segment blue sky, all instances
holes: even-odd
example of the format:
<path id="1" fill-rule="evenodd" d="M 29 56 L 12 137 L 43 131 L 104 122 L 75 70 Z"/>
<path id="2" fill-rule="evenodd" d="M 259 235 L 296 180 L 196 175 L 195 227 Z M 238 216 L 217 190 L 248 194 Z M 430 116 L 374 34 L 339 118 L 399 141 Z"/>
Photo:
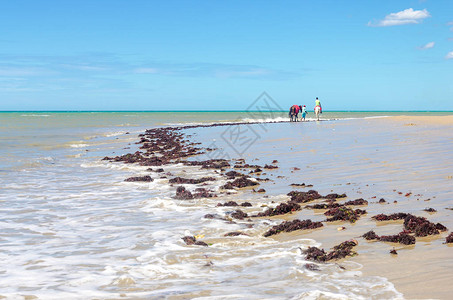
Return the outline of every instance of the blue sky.
<path id="1" fill-rule="evenodd" d="M 52 1 L 16 0 L 0 2 L 0 110 L 244 110 L 265 90 L 284 109 L 295 103 L 313 106 L 315 97 L 319 97 L 325 110 L 453 110 L 453 0 L 399 1 L 374 0 L 366 1 L 104 1 L 78 0 Z"/>

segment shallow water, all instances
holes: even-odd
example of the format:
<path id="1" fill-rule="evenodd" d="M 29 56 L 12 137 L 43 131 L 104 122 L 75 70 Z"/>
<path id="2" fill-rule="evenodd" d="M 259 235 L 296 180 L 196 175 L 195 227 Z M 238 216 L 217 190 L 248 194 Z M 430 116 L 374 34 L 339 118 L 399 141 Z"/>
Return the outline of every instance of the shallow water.
<path id="1" fill-rule="evenodd" d="M 182 201 L 171 199 L 177 187 L 168 185 L 168 180 L 144 167 L 101 161 L 102 157 L 136 151 L 137 134 L 155 126 L 220 121 L 250 120 L 246 113 L 225 113 L 101 113 L 83 114 L 29 113 L 1 114 L 0 179 L 1 226 L 0 255 L 4 267 L 0 272 L 0 295 L 8 298 L 35 297 L 46 299 L 168 298 L 173 299 L 202 298 L 310 298 L 314 299 L 331 298 L 400 298 L 399 281 L 406 295 L 411 296 L 402 279 L 392 272 L 384 272 L 396 262 L 388 253 L 392 246 L 384 243 L 371 243 L 359 239 L 358 256 L 336 263 L 319 265 L 320 271 L 308 271 L 301 249 L 314 245 L 327 248 L 373 229 L 379 234 L 399 232 L 401 224 L 378 225 L 369 218 L 374 214 L 404 211 L 420 215 L 453 229 L 451 214 L 445 207 L 453 207 L 451 181 L 453 158 L 451 151 L 452 132 L 441 126 L 406 126 L 388 119 L 372 118 L 375 114 L 351 116 L 347 114 L 331 116 L 336 121 L 242 125 L 247 139 L 237 139 L 235 127 L 194 128 L 185 131 L 195 140 L 220 149 L 199 160 L 214 157 L 245 158 L 248 163 L 263 165 L 277 158 L 279 168 L 262 175 L 273 180 L 261 184 L 269 198 L 246 190 L 212 199 Z M 321 194 L 346 192 L 350 199 L 363 198 L 372 201 L 383 197 L 391 203 L 385 205 L 369 203 L 368 214 L 355 224 L 334 223 L 317 230 L 278 235 L 274 239 L 261 236 L 272 225 L 279 223 L 283 218 L 256 218 L 233 223 L 202 218 L 207 213 L 224 216 L 232 207 L 217 207 L 216 203 L 230 200 L 253 203 L 245 212 L 255 213 L 287 200 L 286 194 L 293 189 L 289 183 L 312 183 Z M 427 278 L 422 273 L 440 271 L 451 276 L 451 254 L 444 249 L 444 232 L 439 238 L 417 242 L 416 246 L 402 249 L 396 261 L 412 267 L 413 287 Z M 216 189 L 226 181 L 213 171 L 178 165 L 163 166 L 173 176 L 192 177 L 214 176 L 220 179 L 206 187 Z M 286 218 L 323 220 L 322 211 L 303 210 Z M 180 238 L 188 234 L 200 236 L 210 247 L 187 246 Z M 125 177 L 149 174 L 156 180 L 149 183 L 127 183 Z M 414 263 L 415 258 L 427 252 L 440 254 L 428 263 Z M 377 273 L 367 269 L 366 264 L 373 265 L 377 256 L 383 266 Z M 239 230 L 249 236 L 223 237 L 225 233 Z M 425 296 L 443 298 L 442 286 L 437 285 L 438 294 L 433 291 Z M 429 205 L 439 212 L 431 215 L 420 210 Z M 346 230 L 338 232 L 337 226 L 346 226 Z M 285 116 L 276 116 L 276 122 Z"/>

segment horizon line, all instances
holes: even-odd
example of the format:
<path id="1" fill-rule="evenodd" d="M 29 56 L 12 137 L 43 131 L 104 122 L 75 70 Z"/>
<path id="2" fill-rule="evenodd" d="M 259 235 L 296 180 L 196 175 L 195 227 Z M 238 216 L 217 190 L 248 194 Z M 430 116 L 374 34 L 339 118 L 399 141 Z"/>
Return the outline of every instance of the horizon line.
<path id="1" fill-rule="evenodd" d="M 147 112 L 151 113 L 166 112 L 180 113 L 187 112 L 255 112 L 287 112 L 287 110 L 270 110 L 266 111 L 252 110 L 0 110 L 0 113 L 32 113 L 30 112 L 39 113 L 73 113 L 77 112 L 84 113 L 91 113 L 110 112 L 114 113 L 119 112 Z M 324 110 L 324 112 L 453 112 L 453 110 Z"/>

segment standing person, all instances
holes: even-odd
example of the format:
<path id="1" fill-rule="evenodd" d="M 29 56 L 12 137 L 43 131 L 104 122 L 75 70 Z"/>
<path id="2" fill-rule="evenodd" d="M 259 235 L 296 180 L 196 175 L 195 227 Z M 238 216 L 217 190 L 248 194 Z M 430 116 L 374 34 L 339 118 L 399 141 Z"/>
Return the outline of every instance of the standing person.
<path id="1" fill-rule="evenodd" d="M 292 106 L 291 105 L 289 112 L 290 122 L 294 121 L 293 120 L 294 111 L 294 107 Z"/>
<path id="2" fill-rule="evenodd" d="M 315 106 L 314 111 L 318 121 L 319 121 L 319 114 L 322 114 L 322 109 L 320 101 L 318 98 L 319 97 L 316 97 L 315 104 Z"/>
<path id="3" fill-rule="evenodd" d="M 305 121 L 306 114 L 308 113 L 306 110 L 306 106 L 304 105 L 300 107 L 302 108 L 301 109 L 302 117 L 301 116 L 302 121 Z"/>

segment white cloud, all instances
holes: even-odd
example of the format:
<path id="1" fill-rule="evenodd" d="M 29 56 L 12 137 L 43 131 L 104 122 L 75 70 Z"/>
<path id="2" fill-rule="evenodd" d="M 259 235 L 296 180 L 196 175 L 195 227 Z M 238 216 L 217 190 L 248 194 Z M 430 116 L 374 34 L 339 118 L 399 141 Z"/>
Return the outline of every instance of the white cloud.
<path id="1" fill-rule="evenodd" d="M 435 44 L 435 42 L 430 42 L 425 45 L 419 47 L 419 49 L 424 50 L 433 48 Z"/>
<path id="2" fill-rule="evenodd" d="M 448 53 L 447 54 L 445 58 L 448 59 L 453 59 L 453 51 L 452 51 Z"/>
<path id="3" fill-rule="evenodd" d="M 368 22 L 368 26 L 380 27 L 400 25 L 411 24 L 416 24 L 420 23 L 424 19 L 430 17 L 429 13 L 426 9 L 420 10 L 414 10 L 411 8 L 395 13 L 391 13 L 382 20 L 380 20 L 376 23 Z"/>

